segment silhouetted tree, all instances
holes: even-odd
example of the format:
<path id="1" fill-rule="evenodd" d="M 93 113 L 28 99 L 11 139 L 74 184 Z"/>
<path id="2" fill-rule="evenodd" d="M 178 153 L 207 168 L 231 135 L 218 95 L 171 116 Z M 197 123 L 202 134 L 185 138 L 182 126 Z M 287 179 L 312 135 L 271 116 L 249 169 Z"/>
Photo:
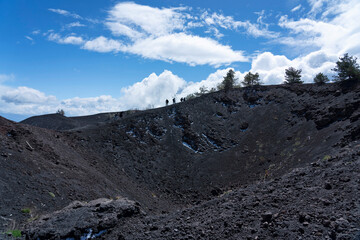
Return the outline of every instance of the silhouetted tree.
<path id="1" fill-rule="evenodd" d="M 63 116 L 65 115 L 65 113 L 63 109 L 59 109 L 58 111 L 57 109 L 57 114 L 59 114 Z"/>
<path id="2" fill-rule="evenodd" d="M 205 86 L 201 86 L 199 89 L 199 94 L 202 95 L 208 93 L 208 91 L 206 87 Z"/>
<path id="3" fill-rule="evenodd" d="M 319 85 L 325 84 L 325 83 L 329 82 L 329 78 L 327 76 L 320 72 L 320 73 L 317 74 L 314 79 L 314 83 L 318 84 Z"/>
<path id="4" fill-rule="evenodd" d="M 259 75 L 258 73 L 252 74 L 250 71 L 249 73 L 245 75 L 244 80 L 243 79 L 242 83 L 245 87 L 259 85 L 261 84 L 260 80 Z"/>
<path id="5" fill-rule="evenodd" d="M 357 58 L 352 56 L 349 56 L 347 52 L 343 57 L 340 57 L 338 61 L 336 63 L 336 67 L 332 69 L 334 71 L 338 74 L 334 76 L 334 80 L 338 82 L 351 81 L 360 81 L 360 71 L 359 64 L 356 62 Z"/>
<path id="6" fill-rule="evenodd" d="M 168 106 L 169 102 L 168 98 L 167 100 L 166 98 L 166 106 Z"/>
<path id="7" fill-rule="evenodd" d="M 285 81 L 284 83 L 288 84 L 303 83 L 303 81 L 301 79 L 301 74 L 302 70 L 300 69 L 298 70 L 292 67 L 291 67 L 285 70 Z"/>
<path id="8" fill-rule="evenodd" d="M 235 76 L 235 72 L 231 69 L 230 69 L 222 82 L 218 87 L 219 90 L 224 89 L 226 90 L 224 91 L 227 91 L 233 88 L 234 87 L 235 79 L 236 81 Z"/>

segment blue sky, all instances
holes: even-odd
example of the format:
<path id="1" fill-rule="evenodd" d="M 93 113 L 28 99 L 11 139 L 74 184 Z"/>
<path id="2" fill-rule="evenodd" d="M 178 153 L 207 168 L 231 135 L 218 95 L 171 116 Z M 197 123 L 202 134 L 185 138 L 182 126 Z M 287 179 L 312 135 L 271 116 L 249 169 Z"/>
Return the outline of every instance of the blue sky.
<path id="1" fill-rule="evenodd" d="M 248 71 L 258 72 L 264 84 L 278 84 L 282 82 L 285 68 L 292 66 L 303 70 L 303 80 L 310 83 L 316 73 L 323 72 L 332 77 L 331 69 L 339 56 L 347 52 L 351 55 L 360 56 L 360 21 L 356 20 L 360 14 L 360 2 L 356 0 L 323 0 L 249 1 L 235 0 L 211 1 L 189 0 L 183 1 L 171 0 L 123 1 L 101 0 L 81 1 L 59 0 L 15 0 L 10 1 L 2 0 L 0 6 L 0 115 L 17 121 L 32 115 L 52 113 L 61 108 L 68 116 L 92 114 L 100 112 L 117 111 L 135 108 L 141 109 L 162 106 L 166 98 L 179 98 L 197 91 L 202 86 L 208 88 L 215 87 L 230 68 L 235 70 L 240 81 Z"/>

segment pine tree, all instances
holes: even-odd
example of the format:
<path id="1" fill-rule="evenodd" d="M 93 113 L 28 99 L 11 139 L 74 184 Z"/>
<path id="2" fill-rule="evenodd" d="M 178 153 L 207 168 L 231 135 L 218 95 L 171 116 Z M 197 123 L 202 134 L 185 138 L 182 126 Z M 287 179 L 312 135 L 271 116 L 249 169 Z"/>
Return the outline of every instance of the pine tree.
<path id="1" fill-rule="evenodd" d="M 303 81 L 301 79 L 301 74 L 302 70 L 300 69 L 298 70 L 292 67 L 291 67 L 285 70 L 285 81 L 284 83 L 288 84 L 303 83 Z"/>
<path id="2" fill-rule="evenodd" d="M 359 64 L 356 62 L 357 58 L 352 56 L 349 56 L 347 52 L 343 57 L 340 57 L 338 61 L 336 63 L 336 67 L 332 69 L 334 71 L 338 74 L 334 76 L 334 80 L 338 82 L 351 81 L 360 81 L 360 71 Z"/>
<path id="3" fill-rule="evenodd" d="M 244 80 L 243 79 L 242 83 L 245 87 L 259 85 L 261 84 L 260 80 L 259 75 L 258 73 L 252 74 L 250 71 L 249 73 L 245 75 Z"/>
<path id="4" fill-rule="evenodd" d="M 224 89 L 226 90 L 224 91 L 227 91 L 233 88 L 234 88 L 234 84 L 236 79 L 235 78 L 235 72 L 231 69 L 230 69 L 222 82 L 218 87 L 219 90 Z"/>
<path id="5" fill-rule="evenodd" d="M 317 74 L 314 79 L 314 83 L 318 84 L 319 85 L 325 84 L 325 83 L 329 82 L 329 78 L 327 76 L 320 72 L 320 73 Z"/>

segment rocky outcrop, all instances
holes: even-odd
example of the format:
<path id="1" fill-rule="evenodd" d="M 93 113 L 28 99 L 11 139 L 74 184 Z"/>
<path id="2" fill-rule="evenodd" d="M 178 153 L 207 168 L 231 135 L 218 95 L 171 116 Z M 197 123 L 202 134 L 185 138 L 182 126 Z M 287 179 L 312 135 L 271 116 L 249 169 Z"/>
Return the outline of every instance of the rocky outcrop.
<path id="1" fill-rule="evenodd" d="M 86 203 L 75 201 L 68 206 L 61 210 L 53 213 L 42 216 L 39 219 L 27 226 L 25 233 L 28 239 L 46 240 L 57 239 L 90 239 L 104 234 L 108 229 L 113 228 L 120 219 L 133 216 L 139 213 L 139 205 L 133 201 L 122 198 L 116 200 L 112 200 L 103 198 Z"/>

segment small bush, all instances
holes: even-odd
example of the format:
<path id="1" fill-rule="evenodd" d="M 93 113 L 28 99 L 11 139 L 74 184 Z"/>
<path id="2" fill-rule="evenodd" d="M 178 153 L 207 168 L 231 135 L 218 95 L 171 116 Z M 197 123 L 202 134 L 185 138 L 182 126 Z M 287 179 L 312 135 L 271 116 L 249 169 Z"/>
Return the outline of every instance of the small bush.
<path id="1" fill-rule="evenodd" d="M 53 198 L 55 198 L 55 194 L 51 192 L 49 192 L 49 195 Z"/>
<path id="2" fill-rule="evenodd" d="M 11 235 L 13 237 L 17 238 L 18 237 L 22 237 L 22 233 L 21 230 L 20 230 L 14 229 L 16 230 L 10 230 L 6 232 L 6 234 Z"/>
<path id="3" fill-rule="evenodd" d="M 22 211 L 20 212 L 28 214 L 32 211 L 28 208 L 25 208 L 20 210 Z"/>
<path id="4" fill-rule="evenodd" d="M 320 72 L 320 73 L 317 74 L 314 79 L 314 83 L 318 84 L 319 85 L 325 84 L 325 83 L 329 82 L 329 78 L 327 76 Z"/>
<path id="5" fill-rule="evenodd" d="M 65 115 L 65 113 L 63 109 L 59 109 L 57 112 L 57 114 L 59 114 L 63 116 Z"/>

